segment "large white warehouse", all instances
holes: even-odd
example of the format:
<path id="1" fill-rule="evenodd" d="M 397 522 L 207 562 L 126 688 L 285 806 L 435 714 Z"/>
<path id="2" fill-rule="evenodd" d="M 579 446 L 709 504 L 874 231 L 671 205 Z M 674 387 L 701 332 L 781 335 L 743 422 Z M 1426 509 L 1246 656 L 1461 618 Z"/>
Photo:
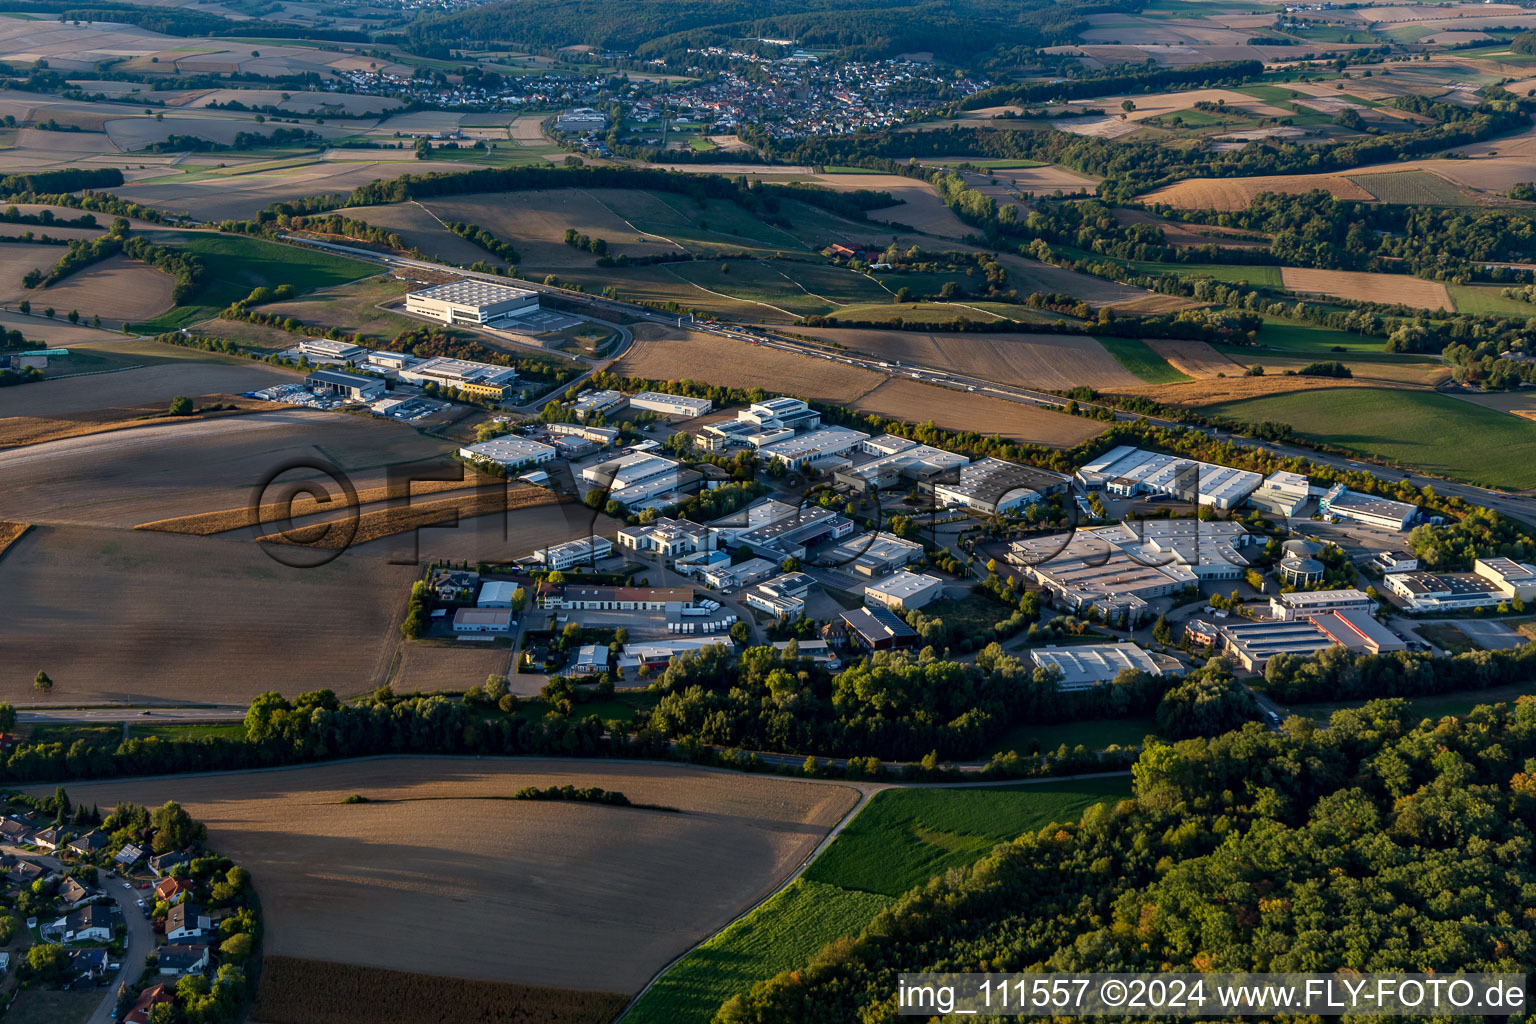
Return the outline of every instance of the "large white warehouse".
<path id="1" fill-rule="evenodd" d="M 408 293 L 406 297 L 406 311 L 433 318 L 448 324 L 460 323 L 487 324 L 500 319 L 539 308 L 539 299 L 536 292 L 480 280 L 462 280 L 439 285 L 420 291 Z"/>

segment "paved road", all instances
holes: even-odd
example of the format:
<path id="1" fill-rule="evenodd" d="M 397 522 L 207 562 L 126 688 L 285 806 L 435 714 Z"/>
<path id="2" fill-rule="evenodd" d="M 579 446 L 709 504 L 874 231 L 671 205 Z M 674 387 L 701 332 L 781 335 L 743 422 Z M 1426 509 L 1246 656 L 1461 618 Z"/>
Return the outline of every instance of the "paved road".
<path id="1" fill-rule="evenodd" d="M 151 705 L 121 705 L 82 707 L 18 706 L 17 722 L 34 724 L 68 722 L 161 724 L 176 722 L 223 722 L 243 720 L 247 710 L 244 706 L 155 704 Z"/>
<path id="2" fill-rule="evenodd" d="M 146 971 L 145 959 L 155 948 L 155 937 L 146 914 L 138 908 L 136 901 L 143 896 L 143 891 L 136 889 L 124 889 L 122 881 L 115 877 L 108 878 L 103 871 L 102 876 L 108 892 L 120 906 L 127 931 L 126 949 L 121 961 L 122 968 L 116 977 L 117 984 L 108 987 L 107 994 L 88 1020 L 86 1024 L 112 1024 L 119 990 L 122 986 L 132 987 Z"/>

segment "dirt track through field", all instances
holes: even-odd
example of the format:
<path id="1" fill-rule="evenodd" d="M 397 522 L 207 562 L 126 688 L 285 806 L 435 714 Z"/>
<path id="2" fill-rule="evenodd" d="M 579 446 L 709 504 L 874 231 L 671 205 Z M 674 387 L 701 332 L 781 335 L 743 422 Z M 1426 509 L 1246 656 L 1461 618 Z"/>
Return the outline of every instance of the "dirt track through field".
<path id="1" fill-rule="evenodd" d="M 72 795 L 107 807 L 123 799 L 154 806 L 174 798 L 209 826 L 209 844 L 251 870 L 263 903 L 266 952 L 444 975 L 622 992 L 636 992 L 656 970 L 769 891 L 802 860 L 857 800 L 851 787 L 638 763 L 420 758 L 370 760 L 272 772 L 71 786 Z M 677 808 L 680 813 L 570 803 L 498 799 L 529 785 L 596 787 L 623 792 L 631 801 Z M 371 802 L 343 807 L 341 799 L 356 792 Z"/>

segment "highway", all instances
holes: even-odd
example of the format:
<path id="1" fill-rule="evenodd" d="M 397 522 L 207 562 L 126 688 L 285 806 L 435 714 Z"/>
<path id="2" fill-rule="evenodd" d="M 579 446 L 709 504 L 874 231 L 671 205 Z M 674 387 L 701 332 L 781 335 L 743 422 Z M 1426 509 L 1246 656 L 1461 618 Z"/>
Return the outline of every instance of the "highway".
<path id="1" fill-rule="evenodd" d="M 888 361 L 807 342 L 758 327 L 746 328 L 684 318 L 642 306 L 574 290 L 381 253 L 355 247 L 285 235 L 282 239 L 296 245 L 315 247 L 390 266 L 441 273 L 448 269 L 467 277 L 561 296 L 658 324 L 676 326 L 857 367 L 892 376 L 902 376 L 969 394 L 984 395 L 1020 404 L 1059 408 L 1068 400 L 1049 392 L 998 383 L 945 368 Z M 1297 457 L 1342 470 L 1367 470 L 1385 481 L 1412 480 L 1416 483 L 1432 483 L 1437 493 L 1489 508 L 1536 527 L 1536 497 L 1418 475 L 1357 459 L 1331 455 L 1304 448 L 1217 432 L 1214 436 L 1246 447 L 1268 451 L 1282 457 Z M 1110 408 L 1116 421 L 1133 421 L 1144 417 Z M 1173 420 L 1146 416 L 1152 424 L 1175 428 L 1185 426 Z M 1109 409 L 1092 402 L 1078 402 L 1085 409 Z"/>

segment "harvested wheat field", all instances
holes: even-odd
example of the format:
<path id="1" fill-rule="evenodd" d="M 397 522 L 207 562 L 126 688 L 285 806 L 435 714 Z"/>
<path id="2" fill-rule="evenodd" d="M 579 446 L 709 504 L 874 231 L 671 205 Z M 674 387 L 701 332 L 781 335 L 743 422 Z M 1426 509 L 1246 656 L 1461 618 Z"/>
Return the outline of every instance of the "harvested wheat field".
<path id="1" fill-rule="evenodd" d="M 651 324 L 640 324 L 634 328 L 635 341 L 628 351 L 608 368 L 615 374 L 661 381 L 693 380 L 705 383 L 749 388 L 756 387 L 810 399 L 848 404 L 883 382 L 884 375 L 832 361 L 758 346 L 745 342 Z"/>
<path id="2" fill-rule="evenodd" d="M 964 394 L 898 377 L 890 380 L 853 403 L 851 408 L 908 422 L 922 423 L 931 420 L 941 427 L 1004 437 L 1020 441 L 1061 448 L 1071 447 L 1102 432 L 1106 425 L 1098 421 L 1050 411 L 1041 407 L 973 394 Z"/>
<path id="3" fill-rule="evenodd" d="M 1285 288 L 1303 294 L 1323 295 L 1389 305 L 1401 305 L 1430 310 L 1454 310 L 1454 305 L 1443 283 L 1407 275 L 1355 272 L 1319 269 L 1282 267 L 1282 280 Z"/>
<path id="4" fill-rule="evenodd" d="M 1272 395 L 1324 388 L 1349 388 L 1354 387 L 1382 389 L 1380 381 L 1285 375 L 1275 373 L 1254 377 L 1229 375 L 1224 378 L 1209 377 L 1184 383 L 1115 390 L 1119 394 L 1132 394 L 1149 396 L 1166 405 L 1195 408 Z"/>
<path id="5" fill-rule="evenodd" d="M 1329 174 L 1231 178 L 1193 178 L 1162 187 L 1137 198 L 1147 204 L 1161 204 L 1178 209 L 1232 211 L 1247 209 L 1254 197 L 1263 192 L 1298 194 L 1321 188 L 1339 199 L 1367 202 L 1375 202 L 1375 195 L 1341 175 Z"/>
<path id="6" fill-rule="evenodd" d="M 1236 362 L 1207 343 L 1199 341 L 1189 341 L 1146 339 L 1144 343 L 1181 373 L 1194 378 L 1214 377 L 1221 373 L 1230 376 L 1235 373 L 1242 374 L 1247 367 Z"/>
<path id="7" fill-rule="evenodd" d="M 416 501 L 396 507 L 387 507 L 340 515 L 328 510 L 310 520 L 290 524 L 266 524 L 286 526 L 282 531 L 265 533 L 255 539 L 260 543 L 280 544 L 329 551 L 341 550 L 428 527 L 437 527 L 483 516 L 510 512 L 556 503 L 560 500 L 553 492 L 537 487 L 510 487 L 455 495 L 446 498 Z"/>
<path id="8" fill-rule="evenodd" d="M 407 426 L 375 419 L 268 405 L 269 410 L 234 417 L 165 421 L 148 426 L 64 439 L 0 452 L 0 518 L 37 523 L 131 527 L 151 521 L 237 507 L 252 500 L 253 487 L 277 469 L 296 460 L 328 459 L 339 467 L 359 490 L 384 484 L 389 466 L 445 466 L 452 443 L 425 437 Z"/>
<path id="9" fill-rule="evenodd" d="M 264 953 L 460 977 L 629 993 L 641 988 L 655 971 L 773 889 L 856 802 L 852 787 L 709 771 L 680 765 L 521 759 L 389 758 L 208 777 L 71 785 L 72 796 L 106 807 L 124 799 L 155 807 L 173 798 L 209 827 L 209 845 L 252 870 L 265 918 Z M 520 787 L 570 785 L 622 792 L 632 802 L 676 808 L 678 813 L 578 803 L 504 800 Z M 353 793 L 369 802 L 341 805 Z"/>
<path id="10" fill-rule="evenodd" d="M 962 238 L 974 230 L 963 223 L 945 204 L 934 187 L 923 181 L 898 175 L 860 174 L 824 174 L 811 177 L 814 183 L 839 191 L 858 190 L 885 191 L 900 201 L 899 205 L 868 211 L 868 218 L 873 221 L 905 224 L 923 233 L 954 239 Z"/>
<path id="11" fill-rule="evenodd" d="M 1453 396 L 1468 402 L 1530 420 L 1536 420 L 1536 393 L 1527 390 L 1512 392 L 1473 393 L 1453 392 Z"/>
<path id="12" fill-rule="evenodd" d="M 174 395 L 212 394 L 234 394 L 298 380 L 294 373 L 247 360 L 207 362 L 180 360 L 134 365 L 143 357 L 139 348 L 106 344 L 90 349 L 71 350 L 81 354 L 101 355 L 104 364 L 81 365 L 80 370 L 112 369 L 116 365 L 132 367 L 110 373 L 46 380 L 7 392 L 1 408 L 6 416 L 46 416 L 93 410 L 127 409 L 151 403 L 160 403 L 160 412 Z"/>
<path id="13" fill-rule="evenodd" d="M 799 328 L 796 332 L 835 342 L 850 350 L 903 363 L 955 371 L 988 380 L 1050 390 L 1065 390 L 1082 384 L 1095 388 L 1136 385 L 1141 381 L 1123 368 L 1103 346 L 1090 337 L 1071 335 L 978 332 L 970 333 L 929 333 L 830 328 Z"/>
<path id="14" fill-rule="evenodd" d="M 66 252 L 65 248 L 59 246 L 31 243 L 7 243 L 0 246 L 0 301 L 13 301 L 21 299 L 32 299 L 40 307 L 48 303 L 39 300 L 42 293 L 24 288 L 22 282 L 27 273 L 34 269 L 46 271 Z"/>
<path id="15" fill-rule="evenodd" d="M 213 406 L 224 407 L 214 411 L 199 412 L 187 417 L 170 418 L 165 415 L 165 404 L 87 410 L 53 416 L 24 416 L 0 418 L 0 448 L 40 444 L 107 432 L 221 418 L 269 410 L 270 403 L 227 394 L 189 395 L 197 409 L 205 410 Z"/>
<path id="16" fill-rule="evenodd" d="M 512 672 L 510 648 L 482 641 L 465 640 L 425 645 L 419 642 L 401 645 L 399 662 L 390 678 L 390 685 L 399 693 L 461 692 L 469 687 L 482 685 L 489 674 L 509 675 L 515 685 L 520 677 Z M 539 681 L 532 691 L 535 695 L 546 680 L 545 676 L 531 675 L 526 678 Z"/>
<path id="17" fill-rule="evenodd" d="M 323 498 L 307 492 L 295 495 L 291 504 L 274 502 L 252 508 L 249 504 L 224 510 L 172 518 L 139 524 L 135 529 L 200 536 L 209 536 L 262 523 L 273 523 L 280 517 L 300 518 L 336 511 L 330 506 L 333 501 L 345 501 L 345 495 L 336 495 L 333 488 Z M 420 480 L 409 483 L 410 496 L 466 490 L 466 497 L 475 493 L 466 489 L 482 486 L 504 488 L 509 482 L 472 473 L 463 480 Z M 360 507 L 384 501 L 391 497 L 391 490 L 387 485 L 356 490 L 356 505 Z"/>
<path id="18" fill-rule="evenodd" d="M 57 685 L 45 699 L 57 703 L 90 702 L 199 701 L 245 703 L 266 689 L 294 693 L 324 685 L 351 694 L 382 684 L 393 653 L 396 624 L 416 568 L 349 553 L 319 568 L 291 569 L 272 560 L 260 545 L 245 542 L 88 527 L 37 526 L 0 560 L 0 591 L 16 597 L 8 602 L 6 631 L 0 637 L 0 700 L 37 702 L 31 676 L 44 664 Z"/>
<path id="19" fill-rule="evenodd" d="M 1160 217 L 1140 210 L 1116 209 L 1114 215 L 1117 222 L 1123 225 L 1147 225 L 1160 229 L 1169 244 L 1180 246 L 1216 245 L 1227 248 L 1262 249 L 1268 247 L 1269 242 L 1242 237 L 1248 233 L 1239 229 L 1196 224 L 1188 224 Z"/>

